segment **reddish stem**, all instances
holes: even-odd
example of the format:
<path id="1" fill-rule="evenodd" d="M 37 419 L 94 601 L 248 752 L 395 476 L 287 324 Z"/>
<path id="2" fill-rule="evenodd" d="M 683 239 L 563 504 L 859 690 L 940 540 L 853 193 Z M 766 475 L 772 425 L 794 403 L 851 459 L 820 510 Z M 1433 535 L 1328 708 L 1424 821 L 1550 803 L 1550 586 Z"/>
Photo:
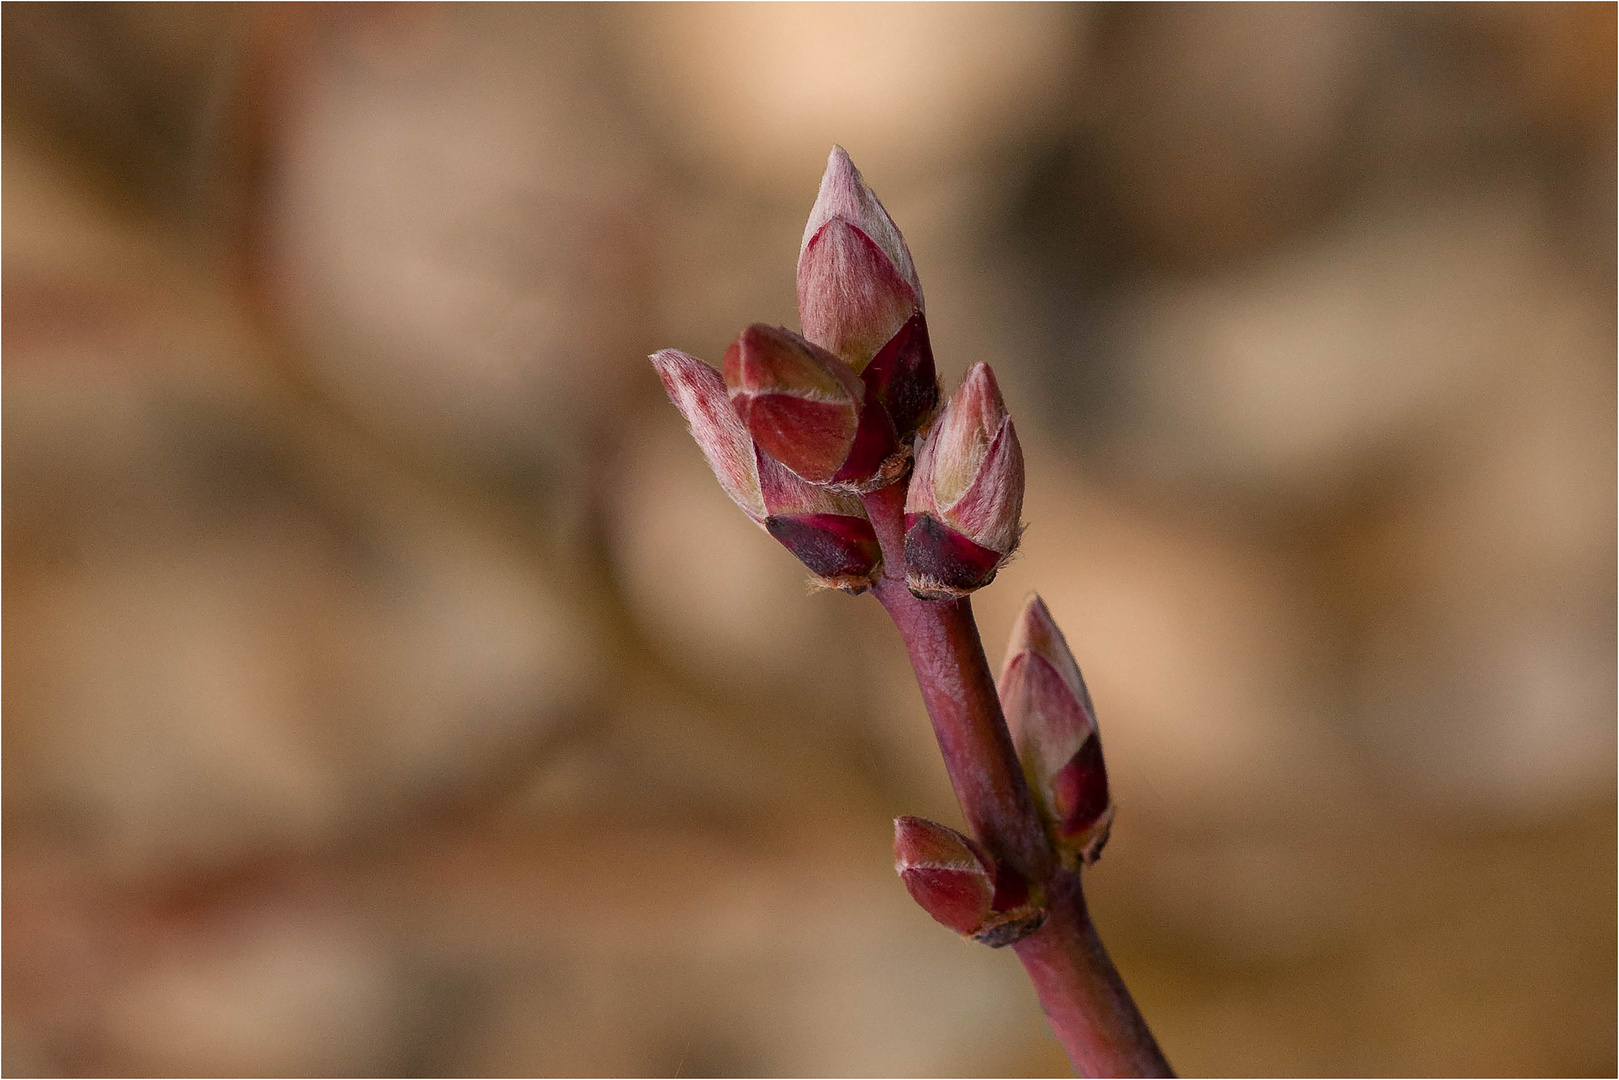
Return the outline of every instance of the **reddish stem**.
<path id="1" fill-rule="evenodd" d="M 1009 734 L 968 599 L 926 602 L 911 595 L 903 578 L 903 509 L 905 485 L 900 482 L 862 497 L 884 554 L 883 574 L 873 590 L 902 636 L 964 817 L 977 837 L 996 858 L 1006 860 L 1047 891 L 1048 917 L 1040 929 L 1014 946 L 1032 980 L 1049 1019 L 1076 1070 L 1087 1076 L 1171 1076 L 1171 1071 L 1090 922 L 1077 872 L 1060 869 L 1037 815 Z"/>
<path id="2" fill-rule="evenodd" d="M 1039 930 L 1013 946 L 1036 989 L 1047 1017 L 1077 1072 L 1083 1076 L 1114 1077 L 1168 1077 L 1174 1074 L 1106 951 L 1088 915 L 1078 871 L 1062 869 L 1047 884 L 1048 917 Z"/>

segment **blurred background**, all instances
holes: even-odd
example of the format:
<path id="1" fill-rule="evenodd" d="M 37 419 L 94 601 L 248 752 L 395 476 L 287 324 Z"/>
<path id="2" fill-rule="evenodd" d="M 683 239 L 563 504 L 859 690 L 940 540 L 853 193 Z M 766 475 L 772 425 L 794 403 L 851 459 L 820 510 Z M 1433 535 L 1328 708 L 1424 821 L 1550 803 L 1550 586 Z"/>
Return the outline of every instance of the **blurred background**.
<path id="1" fill-rule="evenodd" d="M 1029 458 L 1024 553 L 975 603 L 994 664 L 1025 591 L 1044 594 L 1091 681 L 1120 810 L 1107 856 L 1087 876 L 1097 923 L 1173 1063 L 1186 1074 L 1612 1075 L 1616 1067 L 1615 606 L 1615 6 L 220 6 L 7 4 L 4 10 L 4 1070 L 9 1074 L 1065 1075 L 1068 1067 L 1013 956 L 961 942 L 914 907 L 892 872 L 891 817 L 903 812 L 960 822 L 898 639 L 871 600 L 807 591 L 803 569 L 725 500 L 644 358 L 670 345 L 714 361 L 749 321 L 793 325 L 796 247 L 831 143 L 845 144 L 906 233 L 928 294 L 931 333 L 947 388 L 979 359 L 999 372 Z"/>

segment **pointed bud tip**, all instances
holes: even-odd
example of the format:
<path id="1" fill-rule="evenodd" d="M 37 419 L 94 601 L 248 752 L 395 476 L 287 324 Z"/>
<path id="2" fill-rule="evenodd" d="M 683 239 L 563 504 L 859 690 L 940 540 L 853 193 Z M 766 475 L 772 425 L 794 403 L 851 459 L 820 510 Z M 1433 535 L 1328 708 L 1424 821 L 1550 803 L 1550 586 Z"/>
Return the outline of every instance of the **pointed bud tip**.
<path id="1" fill-rule="evenodd" d="M 678 350 L 664 349 L 652 354 L 650 358 L 672 402 L 685 420 L 689 431 L 726 494 L 756 523 L 763 524 L 766 512 L 752 439 L 732 408 L 720 373 L 699 359 Z"/>
<path id="2" fill-rule="evenodd" d="M 821 184 L 822 188 L 856 188 L 865 184 L 862 177 L 847 151 L 841 144 L 834 144 L 829 152 Z"/>
<path id="3" fill-rule="evenodd" d="M 933 919 L 967 936 L 980 930 L 991 913 L 995 891 L 993 871 L 968 838 L 950 828 L 922 818 L 905 816 L 896 819 L 894 846 L 896 869 L 911 896 Z"/>
<path id="4" fill-rule="evenodd" d="M 1114 812 L 1100 738 L 1087 688 L 1073 655 L 1043 600 L 1031 592 L 1014 624 L 998 688 L 1016 751 L 1046 829 L 1065 864 L 1093 862 L 1107 840 Z"/>
<path id="5" fill-rule="evenodd" d="M 916 865 L 948 865 L 966 868 L 977 867 L 987 871 L 987 857 L 972 839 L 952 828 L 925 818 L 909 815 L 894 818 L 894 850 L 897 868 Z"/>
<path id="6" fill-rule="evenodd" d="M 679 350 L 665 348 L 649 354 L 649 358 L 667 389 L 673 381 L 700 375 L 697 369 L 714 370 L 696 358 Z"/>
<path id="7" fill-rule="evenodd" d="M 818 231 L 832 218 L 841 217 L 859 226 L 867 213 L 866 200 L 875 198 L 847 152 L 841 145 L 834 144 L 829 154 L 817 194 L 801 243 L 800 257 Z"/>
<path id="8" fill-rule="evenodd" d="M 1028 649 L 1035 648 L 1043 653 L 1050 650 L 1052 641 L 1061 639 L 1060 631 L 1057 627 L 1048 607 L 1038 592 L 1032 591 L 1025 596 L 1013 626 L 1006 653 L 1007 660 Z"/>
<path id="9" fill-rule="evenodd" d="M 799 313 L 805 336 L 842 357 L 855 371 L 861 371 L 913 314 L 924 311 L 925 303 L 912 256 L 897 226 L 842 147 L 833 147 L 802 237 L 797 274 Z"/>
<path id="10" fill-rule="evenodd" d="M 1008 415 L 997 380 L 991 367 L 985 362 L 976 362 L 969 369 L 955 395 L 961 402 L 963 407 L 986 429 L 993 432 Z"/>
<path id="11" fill-rule="evenodd" d="M 1089 712 L 1092 708 L 1090 697 L 1077 661 L 1043 598 L 1036 592 L 1030 592 L 1025 598 L 1019 614 L 1014 622 L 1003 665 L 1003 677 L 1018 656 L 1029 652 L 1046 661 L 1062 679 L 1077 702 Z"/>

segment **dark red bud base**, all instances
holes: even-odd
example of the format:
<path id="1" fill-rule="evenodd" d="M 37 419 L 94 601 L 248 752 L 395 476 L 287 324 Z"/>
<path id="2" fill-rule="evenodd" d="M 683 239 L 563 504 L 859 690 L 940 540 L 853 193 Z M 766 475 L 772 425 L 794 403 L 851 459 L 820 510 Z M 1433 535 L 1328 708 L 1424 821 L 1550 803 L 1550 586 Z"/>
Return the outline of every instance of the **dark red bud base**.
<path id="1" fill-rule="evenodd" d="M 1038 897 L 1031 900 L 1028 880 L 1014 868 L 1004 863 L 997 863 L 995 869 L 995 892 L 991 904 L 991 914 L 973 936 L 974 941 L 996 948 L 1014 944 L 1038 929 L 1045 922 L 1046 912 Z"/>
<path id="2" fill-rule="evenodd" d="M 870 586 L 871 580 L 881 563 L 881 555 L 875 532 L 867 519 L 835 514 L 774 515 L 765 520 L 765 529 L 826 583 L 852 593 L 857 593 Z"/>
<path id="3" fill-rule="evenodd" d="M 937 406 L 940 393 L 925 317 L 920 311 L 908 319 L 861 373 L 869 394 L 881 404 L 888 415 L 898 436 L 902 439 L 919 429 L 931 416 Z"/>
<path id="4" fill-rule="evenodd" d="M 1089 830 L 1108 810 L 1110 801 L 1104 760 L 1098 735 L 1093 732 L 1069 761 L 1051 778 L 1056 811 L 1061 817 L 1059 832 L 1066 837 L 1077 836 Z M 1096 850 L 1091 856 L 1092 860 L 1101 848 L 1098 844 Z"/>
<path id="5" fill-rule="evenodd" d="M 1037 931 L 1045 922 L 1048 912 L 1042 907 L 1029 907 L 998 919 L 992 918 L 976 933 L 971 936 L 974 941 L 992 948 L 1001 948 L 1018 943 Z"/>
<path id="6" fill-rule="evenodd" d="M 1027 879 L 1012 867 L 1003 863 L 996 866 L 995 879 L 995 890 L 991 905 L 992 911 L 1008 911 L 1026 903 L 1029 898 L 1029 887 Z"/>
<path id="7" fill-rule="evenodd" d="M 964 596 L 990 583 L 1005 558 L 1003 554 L 981 546 L 928 514 L 906 514 L 905 554 L 909 589 L 918 598 L 930 600 L 949 600 Z"/>

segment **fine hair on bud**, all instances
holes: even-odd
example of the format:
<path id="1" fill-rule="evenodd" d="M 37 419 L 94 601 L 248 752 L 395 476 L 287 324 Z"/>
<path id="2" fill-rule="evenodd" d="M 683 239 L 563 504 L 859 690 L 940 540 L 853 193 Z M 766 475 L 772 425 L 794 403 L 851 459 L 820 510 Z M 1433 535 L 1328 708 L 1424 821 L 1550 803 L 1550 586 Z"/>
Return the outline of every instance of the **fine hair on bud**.
<path id="1" fill-rule="evenodd" d="M 804 232 L 797 272 L 799 312 L 805 338 L 838 356 L 865 381 L 869 395 L 883 408 L 898 438 L 902 441 L 926 423 L 938 404 L 939 388 L 927 327 L 922 290 L 909 248 L 888 213 L 842 148 L 834 146 Z"/>
<path id="2" fill-rule="evenodd" d="M 678 350 L 664 349 L 650 357 L 670 399 L 686 420 L 689 430 L 726 494 L 755 522 L 762 525 L 768 512 L 764 504 L 753 439 L 731 405 L 721 373 L 702 361 Z"/>
<path id="3" fill-rule="evenodd" d="M 1031 593 L 1014 625 L 997 689 L 1018 756 L 1045 829 L 1066 865 L 1094 862 L 1107 840 L 1114 814 L 1100 738 L 1091 699 L 1076 661 L 1044 602 Z"/>
<path id="4" fill-rule="evenodd" d="M 890 420 L 863 382 L 841 359 L 786 329 L 756 323 L 743 331 L 726 353 L 722 372 L 732 406 L 758 447 L 802 479 L 853 493 L 886 483 L 905 464 Z"/>
<path id="5" fill-rule="evenodd" d="M 701 361 L 677 350 L 663 350 L 650 357 L 671 399 L 687 421 L 688 427 L 724 490 L 750 519 L 767 531 L 811 570 L 817 585 L 854 593 L 869 587 L 881 566 L 880 548 L 874 530 L 857 498 L 806 482 L 758 449 L 730 401 L 721 374 Z"/>
<path id="6" fill-rule="evenodd" d="M 833 148 L 802 239 L 797 277 L 800 316 L 806 337 L 843 358 L 858 373 L 907 321 L 925 308 L 922 292 L 908 245 L 884 207 L 841 147 Z"/>
<path id="7" fill-rule="evenodd" d="M 936 921 L 975 941 L 998 948 L 1022 939 L 1043 924 L 1046 912 L 1024 877 L 1011 867 L 994 859 L 977 842 L 944 825 L 917 817 L 905 816 L 895 819 L 895 867 L 912 898 Z"/>
<path id="8" fill-rule="evenodd" d="M 926 599 L 956 599 L 988 584 L 1016 549 L 1021 533 L 1024 466 L 1021 447 L 990 367 L 975 363 L 919 449 L 905 507 L 907 578 L 911 591 Z"/>

